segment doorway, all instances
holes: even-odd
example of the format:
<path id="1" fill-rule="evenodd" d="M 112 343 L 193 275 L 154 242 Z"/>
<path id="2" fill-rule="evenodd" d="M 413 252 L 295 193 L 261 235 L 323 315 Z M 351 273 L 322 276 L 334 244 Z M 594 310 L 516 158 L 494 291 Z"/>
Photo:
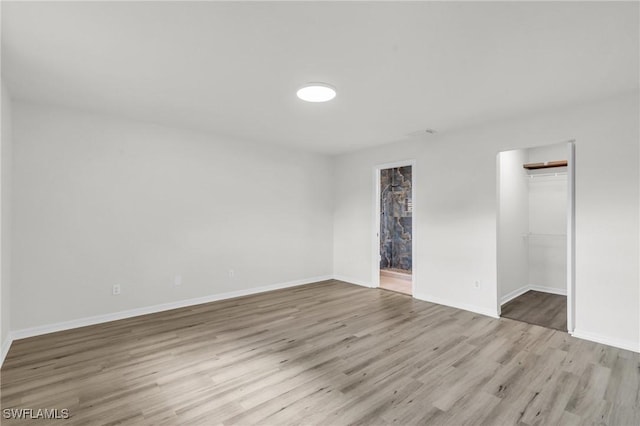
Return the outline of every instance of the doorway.
<path id="1" fill-rule="evenodd" d="M 412 162 L 378 166 L 376 170 L 376 186 L 377 190 L 376 203 L 377 243 L 376 268 L 375 273 L 379 288 L 408 295 L 413 295 L 414 279 L 414 231 L 413 227 L 414 201 L 414 167 Z"/>
<path id="2" fill-rule="evenodd" d="M 563 331 L 573 332 L 573 284 L 574 174 L 574 145 L 572 141 L 558 144 L 501 152 L 497 156 L 498 198 L 497 242 L 498 308 L 499 316 Z"/>

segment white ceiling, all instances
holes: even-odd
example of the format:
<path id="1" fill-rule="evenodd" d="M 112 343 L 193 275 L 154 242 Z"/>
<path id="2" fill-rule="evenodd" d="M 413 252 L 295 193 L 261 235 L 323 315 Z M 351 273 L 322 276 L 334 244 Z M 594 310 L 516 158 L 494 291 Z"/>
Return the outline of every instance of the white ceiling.
<path id="1" fill-rule="evenodd" d="M 441 132 L 464 125 L 639 89 L 639 14 L 637 2 L 444 3 L 436 2 L 384 3 L 349 2 L 345 3 L 78 2 L 2 2 L 2 76 L 14 98 L 81 108 L 207 131 L 234 138 L 287 145 L 332 154 L 402 139 L 419 129 L 434 128 Z M 337 87 L 338 97 L 326 104 L 309 104 L 295 98 L 297 87 L 311 81 L 324 81 Z"/>

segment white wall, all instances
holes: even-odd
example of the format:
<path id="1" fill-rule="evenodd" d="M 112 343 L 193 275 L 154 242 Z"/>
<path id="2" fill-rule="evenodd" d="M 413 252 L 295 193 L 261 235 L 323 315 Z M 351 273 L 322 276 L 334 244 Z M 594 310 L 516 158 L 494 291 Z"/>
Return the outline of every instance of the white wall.
<path id="1" fill-rule="evenodd" d="M 568 149 L 566 143 L 555 143 L 553 144 L 534 147 L 527 149 L 527 153 L 528 157 L 527 162 L 532 163 L 546 162 L 551 161 L 568 160 Z M 557 170 L 566 171 L 566 168 L 555 168 L 551 169 L 546 169 L 532 170 L 531 173 L 549 173 Z"/>
<path id="2" fill-rule="evenodd" d="M 497 306 L 496 225 L 496 158 L 497 152 L 576 139 L 576 335 L 638 350 L 640 331 L 639 247 L 638 92 L 601 101 L 439 134 L 427 140 L 396 143 L 335 157 L 332 165 L 325 157 L 230 141 L 209 136 L 69 110 L 14 103 L 13 263 L 12 330 L 189 298 L 330 274 L 333 201 L 333 273 L 357 283 L 372 283 L 374 230 L 374 164 L 411 159 L 418 160 L 414 169 L 417 194 L 414 220 L 416 297 L 495 315 Z M 171 286 L 175 274 L 183 275 L 183 285 L 176 289 Z M 121 296 L 110 296 L 113 283 L 123 285 Z M 227 277 L 230 267 L 236 271 L 235 281 Z M 612 166 L 602 168 L 603 158 Z"/>
<path id="3" fill-rule="evenodd" d="M 529 197 L 528 178 L 523 165 L 528 162 L 527 150 L 513 150 L 500 153 L 498 157 L 499 187 L 498 215 L 497 278 L 501 304 L 522 293 L 521 289 L 528 287 L 529 279 L 529 247 L 527 235 L 529 231 Z"/>
<path id="4" fill-rule="evenodd" d="M 14 102 L 14 191 L 13 195 L 14 243 L 12 311 L 12 328 L 16 330 L 204 296 L 331 275 L 332 238 L 331 165 L 328 157 L 242 142 L 82 112 Z M 112 296 L 112 285 L 122 285 L 122 295 Z M 174 275 L 182 275 L 182 286 L 173 288 Z M 230 278 L 229 269 L 235 270 L 235 278 Z"/>
<path id="5" fill-rule="evenodd" d="M 529 252 L 529 285 L 535 289 L 561 294 L 567 294 L 567 214 L 568 178 L 566 174 L 566 168 L 540 170 L 541 174 L 532 173 L 532 177 L 528 181 L 529 231 L 531 235 L 528 240 Z M 528 149 L 528 162 L 542 162 L 568 159 L 568 148 L 566 143 Z M 560 171 L 557 176 L 553 175 L 555 171 Z"/>
<path id="6" fill-rule="evenodd" d="M 0 201 L 0 300 L 0 365 L 8 347 L 11 325 L 10 321 L 11 301 L 10 275 L 11 259 L 11 183 L 12 151 L 12 107 L 11 100 L 3 82 L 1 88 L 1 107 L 0 111 L 1 121 L 0 165 L 0 190 L 1 194 Z"/>
<path id="7" fill-rule="evenodd" d="M 372 283 L 373 205 L 373 165 L 407 159 L 416 159 L 415 240 L 416 296 L 485 313 L 496 313 L 497 286 L 496 249 L 496 154 L 502 151 L 543 145 L 576 139 L 576 335 L 640 350 L 640 309 L 638 227 L 639 205 L 639 98 L 638 91 L 608 99 L 443 133 L 424 141 L 408 141 L 342 155 L 335 159 L 334 273 L 364 283 Z M 475 289 L 474 280 L 480 280 L 481 288 Z"/>

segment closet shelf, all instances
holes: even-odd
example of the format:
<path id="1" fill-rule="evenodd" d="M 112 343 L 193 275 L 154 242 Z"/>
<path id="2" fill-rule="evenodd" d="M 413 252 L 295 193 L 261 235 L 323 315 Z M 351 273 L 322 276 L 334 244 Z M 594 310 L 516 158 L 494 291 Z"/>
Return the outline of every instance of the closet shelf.
<path id="1" fill-rule="evenodd" d="M 530 170 L 543 169 L 550 168 L 565 167 L 569 164 L 567 160 L 560 160 L 558 161 L 552 161 L 541 163 L 529 163 L 523 164 L 523 168 Z"/>

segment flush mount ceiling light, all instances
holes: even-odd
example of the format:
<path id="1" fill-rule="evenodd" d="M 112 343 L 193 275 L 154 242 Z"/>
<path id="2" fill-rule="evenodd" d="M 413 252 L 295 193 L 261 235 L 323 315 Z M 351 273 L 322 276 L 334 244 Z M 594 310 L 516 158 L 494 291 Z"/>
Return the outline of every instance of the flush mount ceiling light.
<path id="1" fill-rule="evenodd" d="M 336 91 L 334 87 L 328 84 L 324 83 L 307 83 L 297 91 L 297 96 L 301 99 L 308 102 L 326 102 L 332 100 L 336 95 Z"/>

